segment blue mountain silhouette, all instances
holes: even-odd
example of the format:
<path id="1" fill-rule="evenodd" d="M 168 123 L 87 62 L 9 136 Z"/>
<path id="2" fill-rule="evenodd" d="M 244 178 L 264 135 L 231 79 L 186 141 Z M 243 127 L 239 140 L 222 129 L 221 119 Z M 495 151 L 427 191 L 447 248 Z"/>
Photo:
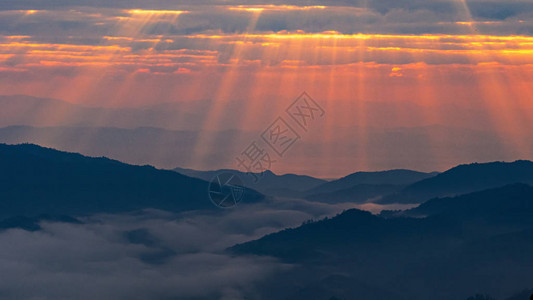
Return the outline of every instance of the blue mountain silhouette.
<path id="1" fill-rule="evenodd" d="M 97 213 L 116 213 L 151 208 L 177 212 L 200 209 L 215 209 L 208 197 L 208 182 L 198 179 L 185 176 L 172 171 L 160 170 L 150 166 L 136 166 L 105 158 L 94 158 L 72 153 L 63 152 L 30 144 L 12 145 L 0 144 L 0 217 L 23 216 L 33 217 L 41 214 L 60 215 L 87 215 Z M 243 202 L 260 201 L 264 196 L 247 188 Z"/>
<path id="2" fill-rule="evenodd" d="M 479 163 L 461 165 L 453 168 L 434 177 L 425 179 L 412 184 L 408 186 L 396 193 L 386 196 L 381 199 L 380 203 L 421 203 L 432 198 L 458 195 L 502 186 L 515 183 L 520 183 L 533 184 L 533 162 L 521 160 L 509 163 L 505 162 Z"/>

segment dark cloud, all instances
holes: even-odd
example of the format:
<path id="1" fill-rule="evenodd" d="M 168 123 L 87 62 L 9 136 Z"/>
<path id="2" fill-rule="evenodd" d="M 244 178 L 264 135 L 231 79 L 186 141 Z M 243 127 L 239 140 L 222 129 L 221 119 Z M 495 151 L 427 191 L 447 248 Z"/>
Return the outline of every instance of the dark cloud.
<path id="1" fill-rule="evenodd" d="M 162 20 L 152 16 L 142 28 L 142 33 L 149 35 L 162 35 L 191 34 L 209 31 L 218 31 L 226 33 L 238 33 L 250 30 L 271 32 L 300 30 L 308 32 L 336 31 L 347 34 L 356 33 L 403 33 L 418 34 L 422 33 L 467 34 L 472 33 L 471 29 L 455 22 L 462 22 L 496 20 L 503 22 L 478 28 L 485 34 L 530 34 L 533 24 L 527 22 L 533 11 L 533 4 L 529 1 L 505 1 L 485 0 L 464 2 L 435 0 L 431 1 L 413 0 L 339 1 L 328 2 L 324 9 L 292 9 L 283 5 L 303 5 L 302 1 L 277 1 L 272 4 L 282 5 L 279 9 L 266 9 L 260 14 L 255 26 L 251 26 L 254 15 L 252 11 L 238 11 L 227 9 L 239 5 L 265 5 L 261 2 L 233 3 L 229 5 L 222 1 L 182 2 L 177 4 L 164 1 L 105 1 L 56 1 L 51 2 L 33 1 L 5 1 L 2 7 L 4 11 L 0 15 L 1 32 L 5 34 L 13 34 L 70 36 L 74 34 L 88 36 L 112 34 L 118 25 L 116 17 L 128 18 L 127 9 L 141 9 L 184 10 L 190 12 L 172 20 Z M 12 9 L 25 10 L 42 10 L 35 14 L 23 16 Z M 322 3 L 305 1 L 305 5 L 325 5 Z M 517 26 L 516 20 L 526 21 Z"/>

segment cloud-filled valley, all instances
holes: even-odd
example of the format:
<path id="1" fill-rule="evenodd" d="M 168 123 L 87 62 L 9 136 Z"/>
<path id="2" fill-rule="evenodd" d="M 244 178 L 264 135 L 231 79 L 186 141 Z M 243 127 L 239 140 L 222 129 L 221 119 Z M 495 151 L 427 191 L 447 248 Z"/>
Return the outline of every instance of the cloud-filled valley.
<path id="1" fill-rule="evenodd" d="M 254 295 L 254 284 L 292 267 L 272 258 L 236 257 L 224 253 L 225 249 L 237 243 L 244 242 L 287 227 L 296 226 L 307 220 L 335 214 L 342 210 L 342 206 L 315 204 L 302 201 L 288 202 L 281 204 L 244 205 L 238 210 L 226 212 L 195 212 L 180 214 L 151 210 L 115 215 L 96 215 L 80 218 L 81 224 L 41 222 L 42 230 L 32 232 L 19 229 L 11 229 L 0 232 L 0 244 L 5 245 L 0 251 L 0 264 L 4 273 L 0 287 L 0 293 L 4 299 L 146 299 L 203 298 L 238 299 L 247 295 Z"/>

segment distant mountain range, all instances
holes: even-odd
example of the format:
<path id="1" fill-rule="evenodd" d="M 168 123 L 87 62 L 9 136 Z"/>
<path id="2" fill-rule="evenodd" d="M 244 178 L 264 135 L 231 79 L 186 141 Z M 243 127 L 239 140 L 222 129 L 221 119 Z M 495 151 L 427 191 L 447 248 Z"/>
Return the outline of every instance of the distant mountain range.
<path id="1" fill-rule="evenodd" d="M 339 179 L 327 182 L 323 180 L 307 176 L 293 175 L 277 175 L 269 171 L 265 172 L 262 178 L 258 183 L 254 183 L 251 176 L 231 169 L 246 181 L 246 185 L 268 195 L 304 198 L 311 201 L 330 203 L 350 202 L 355 203 L 374 202 L 383 204 L 394 203 L 421 203 L 433 198 L 458 195 L 502 186 L 517 183 L 526 183 L 533 184 L 533 162 L 527 161 L 517 161 L 511 163 L 499 162 L 463 165 L 455 167 L 443 173 L 426 173 L 409 170 L 396 170 L 373 172 L 357 172 Z M 174 171 L 190 176 L 208 180 L 220 171 L 199 171 L 178 168 Z"/>
<path id="2" fill-rule="evenodd" d="M 213 100 L 175 101 L 170 103 L 158 103 L 144 106 L 126 107 L 99 107 L 104 101 L 95 102 L 95 106 L 87 106 L 57 99 L 30 96 L 26 95 L 0 95 L 0 126 L 20 125 L 39 126 L 89 126 L 112 127 L 156 127 L 181 130 L 198 129 L 205 120 L 199 117 L 214 106 Z M 428 108 L 411 102 L 377 101 L 367 101 L 361 104 L 361 113 L 368 117 L 366 121 L 369 128 L 404 128 L 425 127 L 429 125 L 423 114 Z M 443 126 L 454 126 L 478 130 L 490 129 L 493 124 L 483 109 L 459 107 L 452 104 L 443 103 L 437 107 L 440 112 L 448 117 L 441 121 Z M 225 102 L 225 114 L 220 114 L 222 119 L 219 125 L 224 124 L 224 129 L 238 128 L 242 115 L 246 113 L 242 104 L 247 99 L 235 100 Z M 255 116 L 260 123 L 267 122 L 274 116 L 275 112 L 271 115 L 267 113 Z M 329 113 L 333 115 L 342 114 L 345 107 L 329 107 Z M 344 139 L 351 137 L 343 134 Z M 395 132 L 401 134 L 402 129 Z M 52 115 L 56 118 L 46 118 Z"/>
<path id="3" fill-rule="evenodd" d="M 511 163 L 501 162 L 461 165 L 453 168 L 436 176 L 419 181 L 404 188 L 398 192 L 384 197 L 378 202 L 383 203 L 421 203 L 436 197 L 443 197 L 463 194 L 502 186 L 515 183 L 524 183 L 533 184 L 533 162 L 529 161 L 516 161 Z"/>
<path id="4" fill-rule="evenodd" d="M 213 102 L 209 100 L 169 103 L 138 107 L 90 107 L 54 99 L 39 98 L 21 95 L 7 96 L 0 95 L 0 128 L 0 142 L 12 144 L 21 143 L 33 143 L 65 151 L 76 152 L 92 156 L 105 156 L 132 164 L 149 164 L 161 168 L 171 169 L 177 166 L 204 169 L 232 168 L 235 155 L 260 134 L 275 116 L 266 113 L 254 119 L 253 126 L 243 127 L 244 106 L 238 101 L 229 101 L 215 123 L 202 118 L 212 108 Z M 455 108 L 454 120 L 446 118 L 441 125 L 428 125 L 426 119 L 413 120 L 397 115 L 419 115 L 406 113 L 406 103 L 368 103 L 368 120 L 376 123 L 364 128 L 351 126 L 327 129 L 316 126 L 291 151 L 291 159 L 283 159 L 283 172 L 311 174 L 318 168 L 331 170 L 327 177 L 334 177 L 353 171 L 354 167 L 365 165 L 365 169 L 378 170 L 410 168 L 417 170 L 443 170 L 462 163 L 475 161 L 484 162 L 500 160 L 510 161 L 532 156 L 533 140 L 527 133 L 533 131 L 524 129 L 525 136 L 521 138 L 525 150 L 517 149 L 512 137 L 495 133 L 486 125 L 471 120 L 472 111 L 461 117 Z M 203 146 L 200 154 L 196 147 Z M 417 107 L 408 108 L 420 112 Z M 405 119 L 407 123 L 396 123 Z M 316 153 L 322 153 L 319 160 Z M 197 145 L 198 141 L 207 145 Z M 152 152 L 157 148 L 157 155 Z"/>
<path id="5" fill-rule="evenodd" d="M 366 202 L 375 198 L 397 192 L 407 185 L 437 175 L 437 172 L 430 173 L 426 173 L 409 170 L 388 170 L 390 171 L 367 172 L 357 172 L 341 178 L 327 182 L 309 190 L 304 193 L 304 198 L 313 201 L 332 203 L 345 202 L 352 202 L 357 203 Z"/>
<path id="6" fill-rule="evenodd" d="M 533 187 L 525 184 L 513 184 L 506 186 L 472 193 L 454 197 L 440 198 L 435 198 L 421 204 L 415 208 L 401 212 L 401 216 L 417 217 L 441 215 L 469 217 L 492 214 L 511 214 L 521 215 L 521 210 L 533 211 L 533 199 L 527 199 L 527 195 L 533 195 Z"/>
<path id="7" fill-rule="evenodd" d="M 266 171 L 261 174 L 255 174 L 260 180 L 255 181 L 255 177 L 249 174 L 235 170 L 231 170 L 225 169 L 213 171 L 199 171 L 190 169 L 176 168 L 174 170 L 185 175 L 202 179 L 209 180 L 219 173 L 225 171 L 231 172 L 238 175 L 244 181 L 246 185 L 260 192 L 268 195 L 286 197 L 304 198 L 308 200 L 319 202 L 330 203 L 350 202 L 355 203 L 365 202 L 373 198 L 389 194 L 398 191 L 409 183 L 434 176 L 439 173 L 425 173 L 408 170 L 396 170 L 372 172 L 357 172 L 342 178 L 329 181 L 308 176 L 291 174 L 277 175 L 270 171 Z"/>
<path id="8" fill-rule="evenodd" d="M 289 197 L 298 197 L 303 192 L 318 186 L 327 182 L 326 180 L 315 178 L 310 176 L 290 174 L 278 175 L 268 170 L 259 174 L 254 174 L 257 176 L 258 180 L 250 174 L 235 170 L 230 170 L 226 169 L 213 171 L 199 171 L 190 169 L 176 168 L 173 170 L 187 176 L 188 176 L 202 179 L 208 181 L 221 172 L 230 172 L 239 176 L 247 186 L 267 195 Z"/>
<path id="9" fill-rule="evenodd" d="M 208 198 L 208 183 L 202 180 L 185 176 L 172 171 L 160 170 L 150 166 L 136 166 L 105 158 L 92 158 L 73 153 L 62 152 L 30 144 L 16 145 L 0 144 L 0 216 L 8 217 L 21 215 L 31 217 L 43 214 L 58 215 L 87 215 L 97 213 L 116 213 L 151 208 L 177 212 L 190 210 L 215 208 Z M 246 189 L 244 202 L 259 201 L 264 197 L 255 191 Z"/>
<path id="10" fill-rule="evenodd" d="M 340 299 L 354 299 L 369 292 L 398 295 L 396 299 L 463 299 L 482 291 L 501 299 L 531 286 L 531 267 L 533 263 L 533 212 L 533 187 L 523 184 L 514 184 L 499 188 L 456 197 L 432 200 L 417 208 L 395 217 L 390 214 L 378 216 L 360 210 L 349 210 L 335 217 L 315 222 L 308 222 L 297 228 L 287 229 L 247 243 L 237 245 L 229 249 L 231 253 L 274 256 L 286 262 L 296 263 L 299 267 L 287 272 L 283 278 L 291 278 L 292 288 L 285 286 L 283 290 L 276 290 L 275 283 L 265 285 L 273 297 L 279 297 L 278 292 L 293 296 L 286 299 L 308 299 L 310 286 L 317 294 Z"/>
<path id="11" fill-rule="evenodd" d="M 336 180 L 330 181 L 308 191 L 308 194 L 327 193 L 333 192 L 345 189 L 351 188 L 357 185 L 406 185 L 428 178 L 432 177 L 438 174 L 437 172 L 431 173 L 426 173 L 409 170 L 387 170 L 389 171 L 365 172 L 357 172 L 346 176 Z"/>

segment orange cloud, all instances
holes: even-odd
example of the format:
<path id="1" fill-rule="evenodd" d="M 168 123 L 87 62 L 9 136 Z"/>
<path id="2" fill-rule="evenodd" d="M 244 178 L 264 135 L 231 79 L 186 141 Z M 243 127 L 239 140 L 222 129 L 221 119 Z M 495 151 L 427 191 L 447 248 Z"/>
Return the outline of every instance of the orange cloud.
<path id="1" fill-rule="evenodd" d="M 242 11 L 254 12 L 271 11 L 283 11 L 306 10 L 319 10 L 326 9 L 326 6 L 305 6 L 285 5 L 239 5 L 235 6 L 229 6 L 228 8 L 229 10 Z"/>
<path id="2" fill-rule="evenodd" d="M 132 15 L 147 15 L 154 16 L 163 15 L 179 15 L 185 13 L 187 13 L 187 11 L 177 10 L 150 10 L 136 9 L 132 9 L 134 10 L 129 10 L 126 12 Z"/>

